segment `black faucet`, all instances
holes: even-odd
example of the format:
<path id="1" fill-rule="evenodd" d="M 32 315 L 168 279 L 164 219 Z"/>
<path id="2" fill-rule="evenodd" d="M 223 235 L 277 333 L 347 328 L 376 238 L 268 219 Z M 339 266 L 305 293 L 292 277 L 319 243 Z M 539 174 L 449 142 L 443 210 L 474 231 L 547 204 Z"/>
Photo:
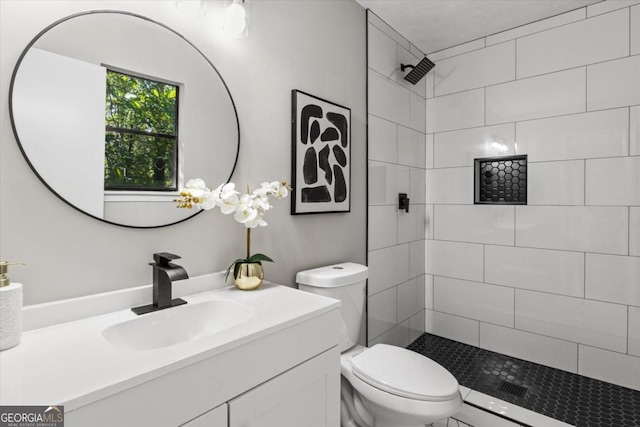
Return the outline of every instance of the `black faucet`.
<path id="1" fill-rule="evenodd" d="M 139 315 L 181 305 L 188 303 L 181 298 L 172 299 L 172 282 L 177 280 L 188 279 L 188 275 L 185 269 L 181 266 L 169 262 L 175 259 L 180 259 L 180 256 L 164 252 L 162 253 L 155 253 L 153 256 L 155 262 L 150 264 L 153 269 L 153 304 L 131 308 L 133 312 Z"/>

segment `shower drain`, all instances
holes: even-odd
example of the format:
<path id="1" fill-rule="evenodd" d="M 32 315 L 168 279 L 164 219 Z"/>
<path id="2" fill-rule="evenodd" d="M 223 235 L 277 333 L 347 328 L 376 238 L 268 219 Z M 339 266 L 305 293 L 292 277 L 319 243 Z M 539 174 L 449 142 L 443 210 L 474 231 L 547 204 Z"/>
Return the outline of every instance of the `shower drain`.
<path id="1" fill-rule="evenodd" d="M 528 390 L 527 387 L 516 384 L 503 380 L 498 387 L 497 390 L 503 392 L 508 393 L 517 397 L 524 397 Z"/>

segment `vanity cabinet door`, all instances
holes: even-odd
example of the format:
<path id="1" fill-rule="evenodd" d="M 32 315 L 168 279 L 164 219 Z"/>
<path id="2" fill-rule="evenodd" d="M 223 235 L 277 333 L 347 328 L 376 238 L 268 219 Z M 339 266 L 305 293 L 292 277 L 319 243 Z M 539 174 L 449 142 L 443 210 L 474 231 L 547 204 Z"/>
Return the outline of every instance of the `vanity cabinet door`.
<path id="1" fill-rule="evenodd" d="M 336 346 L 239 396 L 229 402 L 229 427 L 336 427 L 340 425 L 339 413 L 340 355 Z"/>
<path id="2" fill-rule="evenodd" d="M 181 426 L 182 427 L 227 427 L 228 417 L 228 406 L 226 403 L 209 411 Z"/>

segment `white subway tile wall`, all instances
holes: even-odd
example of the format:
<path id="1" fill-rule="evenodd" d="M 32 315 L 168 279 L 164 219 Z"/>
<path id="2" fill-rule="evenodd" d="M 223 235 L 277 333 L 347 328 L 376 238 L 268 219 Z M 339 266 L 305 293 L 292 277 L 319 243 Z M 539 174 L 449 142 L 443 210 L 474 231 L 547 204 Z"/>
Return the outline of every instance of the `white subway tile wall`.
<path id="1" fill-rule="evenodd" d="M 503 326 L 513 327 L 514 315 L 514 288 L 499 286 L 463 280 L 439 277 L 434 277 L 434 310 Z M 482 304 L 477 303 L 482 300 Z"/>
<path id="2" fill-rule="evenodd" d="M 412 279 L 396 287 L 397 293 L 397 322 L 402 322 L 410 318 L 419 312 L 424 311 L 425 285 L 424 273 L 420 277 Z"/>
<path id="3" fill-rule="evenodd" d="M 510 41 L 490 47 L 439 61 L 437 67 L 433 69 L 435 80 L 435 95 L 440 96 L 470 89 L 515 80 L 515 41 Z"/>
<path id="4" fill-rule="evenodd" d="M 448 58 L 469 52 L 471 52 L 485 47 L 485 40 L 483 37 L 482 39 L 478 39 L 436 52 L 429 54 L 428 57 L 433 61 L 440 61 L 446 58 Z"/>
<path id="5" fill-rule="evenodd" d="M 428 55 L 436 64 L 432 81 L 427 81 L 426 112 L 426 161 L 426 259 L 425 302 L 427 331 L 447 338 L 640 390 L 640 1 L 606 1 Z M 512 154 L 528 154 L 528 207 L 473 205 L 473 159 Z"/>
<path id="6" fill-rule="evenodd" d="M 550 162 L 530 163 L 528 167 L 528 174 L 537 178 L 528 182 L 528 205 L 584 205 L 585 200 L 584 187 L 585 165 L 584 160 L 573 160 L 571 161 L 558 161 Z"/>
<path id="7" fill-rule="evenodd" d="M 424 204 L 411 204 L 409 213 L 402 210 L 398 210 L 397 224 L 398 230 L 398 244 L 409 243 L 424 239 L 425 223 L 426 212 Z M 407 194 L 412 194 L 409 190 Z"/>
<path id="8" fill-rule="evenodd" d="M 396 245 L 398 240 L 398 232 L 397 227 L 369 227 L 368 232 L 368 246 L 369 250 L 379 249 Z M 397 214 L 398 210 L 394 206 L 386 205 L 379 206 L 373 205 L 369 207 L 369 221 L 373 224 L 395 224 L 397 220 Z"/>
<path id="9" fill-rule="evenodd" d="M 586 205 L 594 205 L 619 206 L 619 205 L 640 206 L 640 156 L 632 156 L 630 157 L 625 157 L 601 159 L 591 159 L 586 161 Z"/>
<path id="10" fill-rule="evenodd" d="M 547 74 L 492 86 L 486 88 L 486 124 L 506 123 L 567 114 L 577 113 L 586 111 L 584 90 L 585 92 L 586 70 L 582 67 L 574 69 Z M 436 105 L 439 98 L 433 98 L 432 102 Z M 454 109 L 456 105 L 448 105 L 448 109 Z M 436 117 L 438 117 L 437 111 L 432 113 Z M 475 89 L 476 92 L 482 89 Z M 453 130 L 450 126 L 448 130 Z"/>
<path id="11" fill-rule="evenodd" d="M 630 210 L 629 232 L 629 255 L 634 256 L 640 256 L 640 208 L 635 207 L 631 207 Z"/>
<path id="12" fill-rule="evenodd" d="M 586 281 L 585 296 L 589 299 L 612 302 L 622 304 L 640 306 L 640 257 L 608 255 L 586 253 L 586 269 L 585 273 Z"/>
<path id="13" fill-rule="evenodd" d="M 516 234 L 515 239 L 518 246 L 550 249 L 628 255 L 628 207 L 564 206 L 517 206 L 516 211 Z M 438 232 L 436 227 L 436 237 Z"/>
<path id="14" fill-rule="evenodd" d="M 576 356 L 578 344 L 544 336 L 486 323 L 480 323 L 480 347 L 492 351 L 570 372 L 577 373 L 577 360 Z"/>
<path id="15" fill-rule="evenodd" d="M 394 123 L 384 119 L 374 116 L 370 116 L 368 123 L 369 132 L 368 149 L 368 154 L 369 160 L 391 163 L 398 163 L 398 126 Z"/>
<path id="16" fill-rule="evenodd" d="M 392 163 L 380 162 L 369 160 L 368 164 L 369 180 L 369 205 L 392 205 L 397 206 L 398 200 L 398 193 L 408 189 L 410 184 L 410 171 L 409 167 Z"/>
<path id="17" fill-rule="evenodd" d="M 629 307 L 629 324 L 628 350 L 628 354 L 640 357 L 640 307 Z"/>
<path id="18" fill-rule="evenodd" d="M 594 4 L 587 7 L 587 17 L 591 18 L 591 17 L 605 13 L 635 5 L 640 3 L 640 0 L 617 0 L 613 1 L 606 1 L 598 2 Z"/>
<path id="19" fill-rule="evenodd" d="M 546 19 L 538 21 L 496 34 L 486 37 L 486 45 L 488 46 L 506 41 L 520 38 L 532 34 L 537 33 L 573 22 L 583 20 L 586 16 L 586 12 L 584 8 L 583 8 L 572 11 Z"/>
<path id="20" fill-rule="evenodd" d="M 640 379 L 637 374 L 640 370 L 640 358 L 636 357 L 629 357 L 619 353 L 605 350 L 584 345 L 579 345 L 579 359 L 580 361 L 578 373 L 587 376 L 636 390 L 640 389 Z"/>
<path id="21" fill-rule="evenodd" d="M 374 336 L 378 336 L 390 330 L 396 326 L 397 310 L 397 296 L 395 287 L 376 294 L 368 298 L 368 329 L 370 334 Z"/>
<path id="22" fill-rule="evenodd" d="M 410 279 L 410 244 L 404 244 L 381 249 L 369 251 L 368 256 L 369 277 L 368 282 L 368 295 L 370 296 L 398 285 Z"/>
<path id="23" fill-rule="evenodd" d="M 444 168 L 460 166 L 474 166 L 474 158 L 492 157 L 500 155 L 515 155 L 515 125 L 511 123 L 501 125 L 487 126 L 435 134 L 434 139 L 434 167 L 439 168 Z"/>
<path id="24" fill-rule="evenodd" d="M 584 253 L 576 252 L 518 247 L 486 245 L 484 252 L 485 282 L 495 284 L 536 291 L 577 297 L 582 298 L 585 293 L 585 283 L 584 276 L 585 266 Z"/>
<path id="25" fill-rule="evenodd" d="M 426 171 L 426 202 L 430 204 L 472 204 L 474 196 L 473 179 L 473 167 L 465 167 L 461 168 L 452 168 L 432 169 Z"/>
<path id="26" fill-rule="evenodd" d="M 435 222 L 435 239 L 503 245 L 514 245 L 514 226 L 515 219 L 514 206 L 498 205 L 435 205 L 434 210 Z"/>
<path id="27" fill-rule="evenodd" d="M 403 126 L 398 126 L 395 138 L 398 140 L 394 143 L 388 145 L 397 147 L 397 163 L 404 165 L 411 166 L 424 169 L 426 161 L 426 136 L 425 134 Z M 394 163 L 395 161 L 388 160 Z"/>
<path id="28" fill-rule="evenodd" d="M 433 310 L 426 310 L 426 325 L 428 332 L 440 336 L 474 346 L 479 346 L 479 321 L 463 317 L 452 315 L 446 313 Z"/>
<path id="29" fill-rule="evenodd" d="M 515 329 L 527 331 L 572 342 L 580 343 L 623 353 L 627 351 L 627 307 L 622 305 L 590 300 L 522 290 L 517 289 L 515 300 Z M 434 305 L 437 306 L 437 298 Z"/>
<path id="30" fill-rule="evenodd" d="M 638 5 L 630 8 L 631 12 L 631 33 L 630 37 L 631 41 L 631 46 L 630 51 L 631 55 L 636 55 L 640 54 L 640 5 Z"/>
<path id="31" fill-rule="evenodd" d="M 640 106 L 630 107 L 630 136 L 629 134 L 630 142 L 630 155 L 635 156 L 640 155 Z"/>
<path id="32" fill-rule="evenodd" d="M 369 22 L 368 27 L 368 66 L 376 71 L 384 77 L 395 80 L 398 69 L 396 61 L 397 51 L 397 42 L 373 24 Z"/>
<path id="33" fill-rule="evenodd" d="M 587 66 L 587 109 L 590 111 L 636 105 L 640 104 L 640 55 L 636 55 L 625 58 Z"/>
<path id="34" fill-rule="evenodd" d="M 426 104 L 427 112 L 427 133 L 431 133 L 482 126 L 484 125 L 484 88 L 428 99 Z"/>
<path id="35" fill-rule="evenodd" d="M 439 240 L 427 240 L 426 245 L 426 272 L 432 275 L 456 278 L 475 281 L 483 281 L 484 269 L 484 249 L 482 244 L 441 241 Z"/>
<path id="36" fill-rule="evenodd" d="M 515 124 L 516 133 L 518 137 L 517 146 L 520 153 L 527 153 L 530 162 L 597 158 L 625 156 L 629 153 L 629 112 L 627 108 L 607 110 L 519 122 Z"/>
<path id="37" fill-rule="evenodd" d="M 517 67 L 519 79 L 596 63 L 628 56 L 629 52 L 629 8 L 601 15 L 594 18 L 578 21 L 570 25 L 565 25 L 517 39 Z"/>
<path id="38" fill-rule="evenodd" d="M 433 235 L 433 205 L 426 205 L 426 168 L 433 168 L 433 135 L 426 135 L 426 105 L 427 93 L 433 98 L 434 90 L 433 72 L 415 85 L 403 80 L 405 73 L 400 70 L 401 63 L 414 65 L 425 55 L 370 11 L 368 17 L 368 148 L 369 173 L 368 186 L 369 215 L 368 220 L 368 264 L 369 268 L 367 345 L 382 343 L 405 346 L 425 332 L 425 304 L 427 300 L 425 239 Z M 410 200 L 409 213 L 398 209 L 399 193 L 407 193 Z M 432 286 L 433 278 L 429 276 L 429 299 L 433 294 Z"/>

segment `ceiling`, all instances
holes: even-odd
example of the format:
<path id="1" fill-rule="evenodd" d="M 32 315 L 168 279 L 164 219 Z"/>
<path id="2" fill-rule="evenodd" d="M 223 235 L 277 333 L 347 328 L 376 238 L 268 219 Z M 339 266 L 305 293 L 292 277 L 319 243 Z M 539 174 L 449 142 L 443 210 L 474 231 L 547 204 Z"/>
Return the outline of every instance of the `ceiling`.
<path id="1" fill-rule="evenodd" d="M 536 21 L 583 7 L 602 0 L 355 0 L 364 7 L 370 9 L 379 17 L 395 29 L 422 51 L 427 54 Z"/>

